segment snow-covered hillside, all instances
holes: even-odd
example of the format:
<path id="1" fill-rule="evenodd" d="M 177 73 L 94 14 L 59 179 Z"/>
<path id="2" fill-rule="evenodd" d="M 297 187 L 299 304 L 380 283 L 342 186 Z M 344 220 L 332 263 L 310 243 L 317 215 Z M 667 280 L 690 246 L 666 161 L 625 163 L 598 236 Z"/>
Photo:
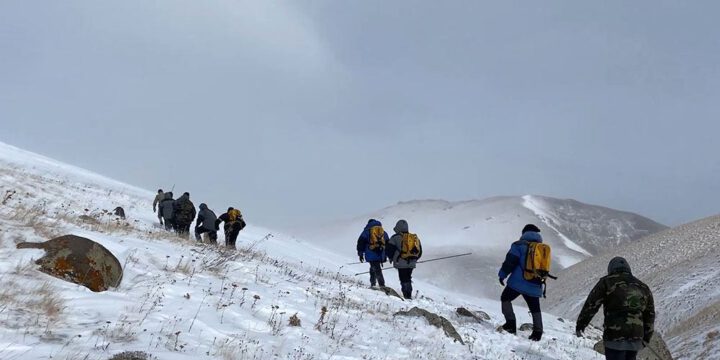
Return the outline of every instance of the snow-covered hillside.
<path id="1" fill-rule="evenodd" d="M 545 241 L 552 246 L 556 271 L 582 261 L 606 246 L 613 247 L 628 243 L 643 236 L 666 229 L 666 227 L 639 215 L 581 203 L 573 200 L 563 200 L 539 196 L 498 197 L 477 201 L 453 202 L 434 200 L 403 202 L 364 216 L 327 225 L 293 230 L 299 237 L 335 251 L 354 255 L 356 239 L 369 218 L 381 220 L 390 235 L 397 219 L 408 219 L 411 232 L 416 232 L 422 240 L 426 259 L 465 252 L 473 252 L 472 256 L 458 258 L 450 261 L 432 262 L 419 266 L 417 276 L 441 287 L 474 295 L 497 297 L 501 288 L 487 285 L 496 283 L 497 271 L 511 243 L 519 238 L 521 229 L 525 224 L 534 223 L 540 226 Z"/>
<path id="2" fill-rule="evenodd" d="M 526 330 L 519 336 L 500 334 L 495 329 L 501 320 L 499 303 L 465 296 L 434 287 L 422 281 L 416 281 L 417 299 L 405 301 L 368 288 L 365 280 L 349 276 L 354 270 L 341 265 L 353 257 L 344 258 L 272 231 L 250 225 L 241 234 L 237 253 L 180 239 L 157 228 L 150 204 L 154 194 L 0 143 L 0 360 L 53 359 L 106 359 L 123 351 L 143 351 L 159 359 L 535 359 L 601 359 L 592 349 L 593 340 L 572 337 L 573 323 L 545 316 L 546 337 L 539 343 L 529 342 Z M 124 266 L 124 277 L 119 287 L 99 294 L 37 271 L 33 260 L 42 255 L 42 250 L 16 250 L 15 244 L 22 241 L 43 241 L 57 235 L 72 233 L 93 239 L 112 251 Z M 423 319 L 393 315 L 416 305 L 450 319 L 464 343 L 455 342 Z M 457 306 L 488 313 L 487 320 L 468 320 L 455 314 Z M 120 204 L 129 216 L 126 222 L 106 213 Z M 523 309 L 518 309 L 519 321 L 531 321 Z M 399 286 L 389 273 L 388 286 Z M 599 331 L 590 333 L 597 339 Z"/>
<path id="3" fill-rule="evenodd" d="M 674 356 L 679 359 L 720 359 L 720 215 L 681 226 L 656 234 L 596 256 L 567 269 L 559 274 L 560 279 L 552 284 L 552 290 L 548 294 L 548 311 L 573 319 L 577 317 L 585 298 L 600 276 L 607 273 L 607 264 L 613 256 L 622 256 L 627 258 L 635 275 L 649 285 L 654 294 L 657 316 L 656 327 L 664 336 Z M 601 316 L 596 319 L 596 323 L 601 323 Z"/>

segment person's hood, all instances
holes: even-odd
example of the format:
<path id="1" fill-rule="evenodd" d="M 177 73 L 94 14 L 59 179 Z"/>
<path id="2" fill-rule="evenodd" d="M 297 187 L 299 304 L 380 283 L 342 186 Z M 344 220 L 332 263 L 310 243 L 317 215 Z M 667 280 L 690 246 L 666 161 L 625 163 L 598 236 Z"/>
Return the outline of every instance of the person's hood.
<path id="1" fill-rule="evenodd" d="M 627 261 L 627 260 L 622 257 L 615 257 L 609 262 L 608 267 L 608 274 L 623 273 L 627 273 L 632 274 L 630 266 Z"/>
<path id="2" fill-rule="evenodd" d="M 173 193 L 171 192 L 167 192 L 163 194 L 165 194 L 165 199 L 173 199 Z"/>
<path id="3" fill-rule="evenodd" d="M 409 233 L 409 226 L 406 220 L 399 220 L 395 226 L 394 229 L 395 233 L 399 234 L 408 233 Z"/>
<path id="4" fill-rule="evenodd" d="M 522 240 L 530 242 L 535 242 L 542 243 L 542 237 L 540 233 L 532 231 L 528 231 L 521 235 L 520 241 L 521 240 Z"/>
<path id="5" fill-rule="evenodd" d="M 207 209 L 207 205 L 204 203 L 202 203 L 199 205 L 199 209 L 203 210 Z"/>
<path id="6" fill-rule="evenodd" d="M 373 219 L 370 219 L 367 224 L 365 228 L 368 229 L 369 229 L 375 226 L 382 226 L 381 222 L 377 220 Z"/>
<path id="7" fill-rule="evenodd" d="M 178 199 L 187 200 L 189 200 L 189 195 L 185 194 L 181 195 Z"/>

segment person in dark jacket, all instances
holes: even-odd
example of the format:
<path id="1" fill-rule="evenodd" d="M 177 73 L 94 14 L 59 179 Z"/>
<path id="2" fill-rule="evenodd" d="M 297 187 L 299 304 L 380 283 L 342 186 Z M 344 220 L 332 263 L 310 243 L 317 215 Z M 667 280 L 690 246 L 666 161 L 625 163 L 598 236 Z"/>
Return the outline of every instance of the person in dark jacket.
<path id="1" fill-rule="evenodd" d="M 390 239 L 386 248 L 386 253 L 394 268 L 398 270 L 398 273 L 404 298 L 408 299 L 412 299 L 412 273 L 416 266 L 417 261 L 422 257 L 422 246 L 419 241 L 417 244 L 418 250 L 417 254 L 406 255 L 405 259 L 402 257 L 403 239 L 409 234 L 409 226 L 406 220 L 399 220 L 394 228 L 395 233 Z"/>
<path id="2" fill-rule="evenodd" d="M 225 243 L 226 247 L 236 248 L 236 241 L 240 231 L 245 228 L 246 224 L 244 220 L 240 211 L 231 207 L 229 207 L 226 213 L 222 214 L 215 222 L 217 228 L 219 229 L 219 224 L 222 222 L 226 223 L 224 225 Z"/>
<path id="3" fill-rule="evenodd" d="M 633 276 L 629 265 L 623 257 L 615 257 L 608 264 L 608 275 L 601 278 L 590 293 L 577 319 L 576 334 L 579 337 L 602 305 L 604 316 L 604 330 L 603 337 L 606 354 L 606 359 L 634 360 L 644 345 L 650 342 L 654 332 L 655 311 L 653 295 L 648 286 Z"/>
<path id="4" fill-rule="evenodd" d="M 162 202 L 162 201 L 165 197 L 164 193 L 162 189 L 158 189 L 158 192 L 153 202 L 153 212 L 157 212 L 159 221 L 162 226 L 163 224 L 163 219 L 162 212 L 161 208 L 156 207 Z"/>
<path id="5" fill-rule="evenodd" d="M 370 265 L 370 279 L 371 287 L 375 287 L 376 283 L 381 287 L 385 287 L 385 283 L 382 271 L 382 265 L 386 260 L 385 245 L 389 241 L 387 233 L 382 230 L 382 241 L 376 245 L 376 247 L 371 246 L 371 232 L 374 228 L 379 227 L 378 231 L 382 229 L 382 224 L 378 221 L 374 219 L 370 219 L 358 239 L 356 249 L 360 262 L 367 261 Z"/>
<path id="6" fill-rule="evenodd" d="M 196 211 L 194 205 L 190 200 L 190 196 L 188 192 L 186 192 L 174 202 L 173 207 L 176 230 L 177 234 L 185 237 L 189 236 L 190 227 L 196 215 Z"/>
<path id="7" fill-rule="evenodd" d="M 197 241 L 202 241 L 201 234 L 207 233 L 211 243 L 216 244 L 217 242 L 217 231 L 220 227 L 216 227 L 216 222 L 217 218 L 215 213 L 208 208 L 206 204 L 202 203 L 199 207 L 200 210 L 197 217 L 195 229 L 195 236 Z"/>
<path id="8" fill-rule="evenodd" d="M 513 243 L 498 274 L 500 284 L 505 288 L 501 295 L 501 309 L 506 321 L 502 329 L 512 334 L 516 334 L 516 319 L 511 302 L 522 295 L 529 308 L 533 322 L 533 330 L 528 339 L 535 341 L 541 340 L 543 329 L 542 315 L 540 307 L 540 298 L 543 293 L 543 284 L 539 281 L 534 281 L 526 280 L 523 275 L 529 242 L 535 242 L 542 243 L 542 239 L 539 228 L 531 223 L 523 227 L 521 239 Z M 505 283 L 505 279 L 509 276 L 506 287 Z"/>
<path id="9" fill-rule="evenodd" d="M 164 222 L 165 229 L 169 231 L 170 230 L 175 230 L 174 215 L 174 209 L 173 207 L 174 201 L 172 192 L 164 193 L 164 199 L 160 202 L 159 206 L 159 210 L 162 214 Z"/>

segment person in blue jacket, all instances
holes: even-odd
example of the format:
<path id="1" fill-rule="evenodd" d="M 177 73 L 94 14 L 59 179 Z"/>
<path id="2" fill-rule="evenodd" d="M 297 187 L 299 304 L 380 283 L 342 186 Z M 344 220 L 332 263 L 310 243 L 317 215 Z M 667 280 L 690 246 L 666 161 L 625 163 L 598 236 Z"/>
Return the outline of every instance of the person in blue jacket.
<path id="1" fill-rule="evenodd" d="M 528 248 L 528 243 L 533 242 L 543 243 L 539 228 L 531 223 L 523 227 L 521 239 L 513 243 L 498 273 L 500 285 L 505 286 L 505 288 L 501 295 L 501 309 L 506 321 L 502 329 L 512 334 L 516 334 L 516 318 L 513 310 L 512 303 L 518 296 L 522 295 L 531 313 L 533 322 L 533 330 L 529 340 L 538 341 L 542 338 L 543 331 L 542 316 L 540 308 L 540 298 L 543 293 L 543 284 L 539 281 L 530 281 L 525 279 L 523 275 L 523 267 L 526 261 L 526 257 Z M 504 280 L 509 277 L 506 285 Z"/>
<path id="2" fill-rule="evenodd" d="M 382 228 L 382 223 L 374 219 L 370 219 L 358 239 L 356 249 L 360 262 L 364 262 L 367 261 L 370 265 L 370 279 L 371 287 L 375 287 L 376 283 L 381 287 L 385 287 L 385 283 L 382 271 L 382 264 L 386 261 L 385 246 L 389 239 L 387 233 L 383 231 L 383 235 L 382 244 L 376 249 L 370 249 L 370 230 L 376 226 Z"/>

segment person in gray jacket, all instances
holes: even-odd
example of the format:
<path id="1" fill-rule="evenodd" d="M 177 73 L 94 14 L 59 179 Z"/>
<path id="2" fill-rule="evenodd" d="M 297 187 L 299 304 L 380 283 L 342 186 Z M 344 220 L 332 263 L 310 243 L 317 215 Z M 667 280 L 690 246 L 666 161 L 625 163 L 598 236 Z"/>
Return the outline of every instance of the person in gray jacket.
<path id="1" fill-rule="evenodd" d="M 162 214 L 164 221 L 165 229 L 169 231 L 175 229 L 174 215 L 174 201 L 172 192 L 166 192 L 164 199 L 160 203 L 159 210 Z"/>
<path id="2" fill-rule="evenodd" d="M 409 232 L 409 226 L 406 220 L 399 220 L 394 228 L 395 233 L 389 240 L 386 251 L 389 260 L 398 271 L 402 292 L 405 299 L 412 299 L 412 271 L 416 268 L 416 264 L 422 255 L 422 248 L 419 239 L 416 235 Z"/>
<path id="3" fill-rule="evenodd" d="M 217 242 L 217 231 L 220 227 L 215 225 L 217 218 L 216 214 L 208 208 L 206 204 L 203 203 L 198 206 L 200 210 L 197 216 L 196 224 L 195 229 L 195 236 L 197 241 L 201 241 L 201 234 L 207 233 L 211 243 L 216 244 Z"/>

